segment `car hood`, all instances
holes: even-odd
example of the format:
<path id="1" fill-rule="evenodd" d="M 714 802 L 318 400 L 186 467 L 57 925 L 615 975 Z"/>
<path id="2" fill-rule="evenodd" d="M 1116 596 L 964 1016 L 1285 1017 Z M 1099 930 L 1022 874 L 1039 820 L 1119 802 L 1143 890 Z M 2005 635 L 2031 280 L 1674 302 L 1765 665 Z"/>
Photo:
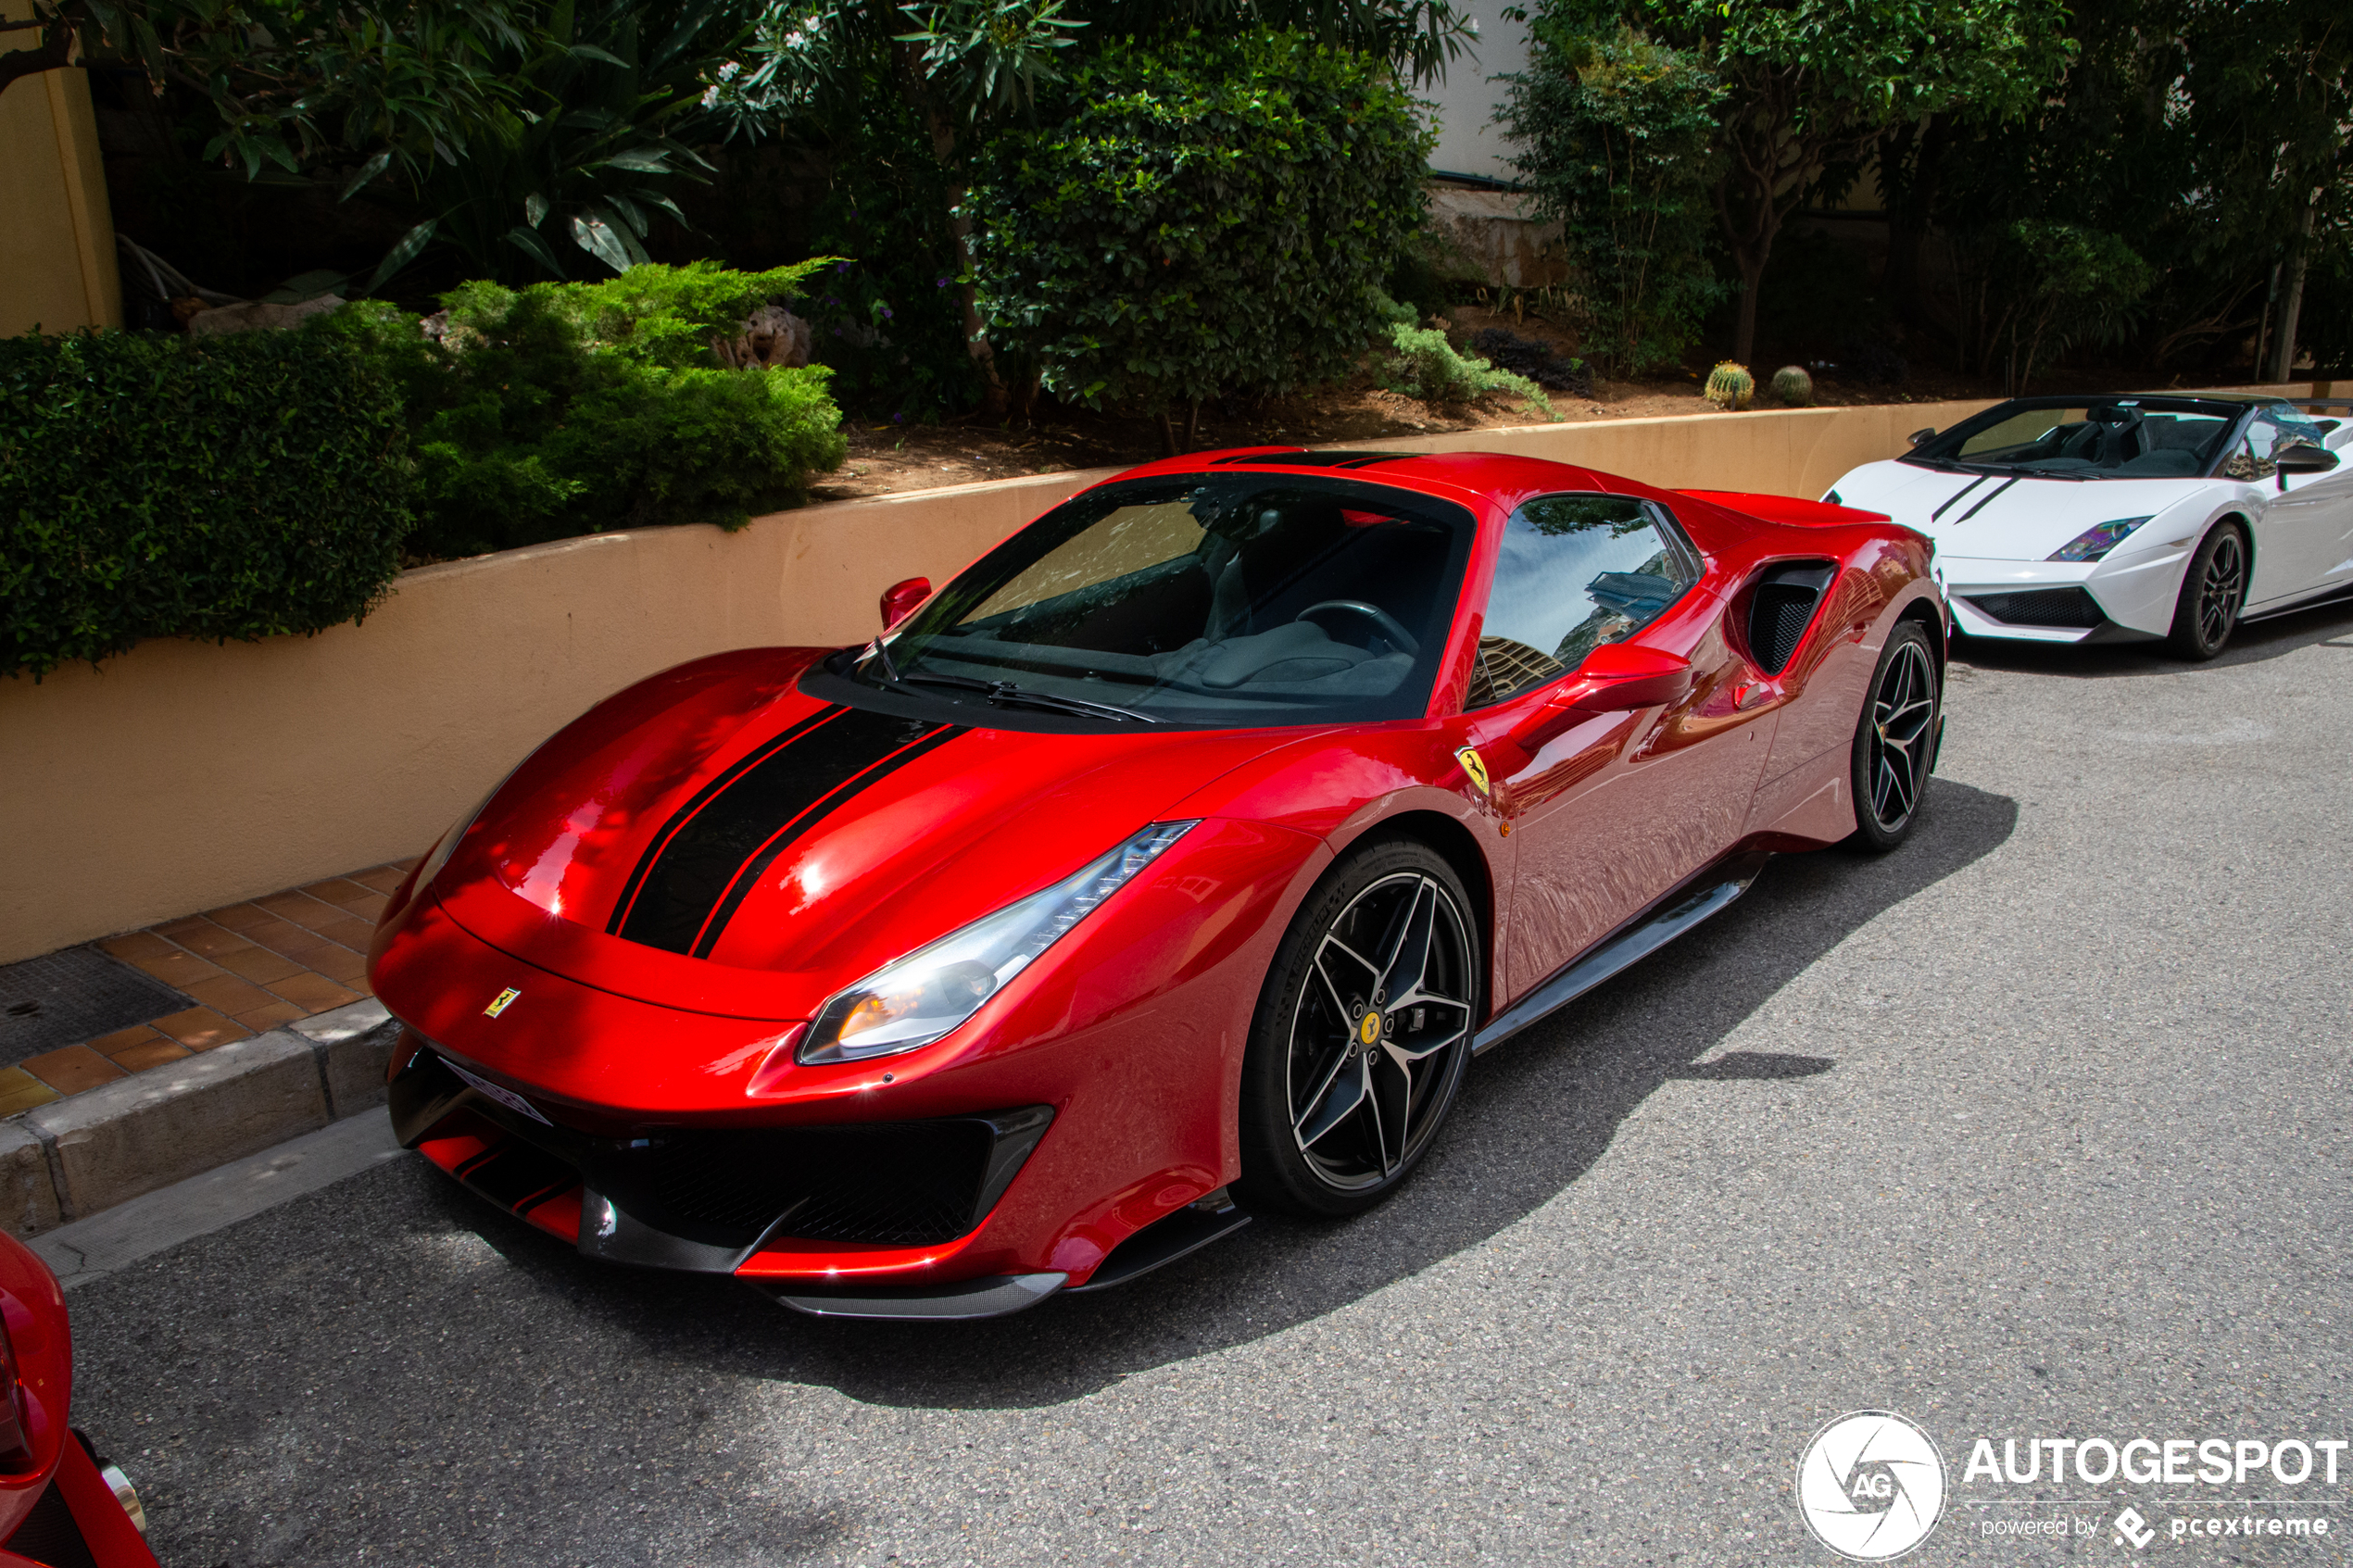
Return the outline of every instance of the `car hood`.
<path id="1" fill-rule="evenodd" d="M 1933 538 L 1943 557 L 2043 560 L 2094 525 L 2120 519 L 2159 514 L 2212 488 L 2209 479 L 2119 479 L 2075 481 L 1944 472 L 1892 460 L 1865 465 L 1843 477 L 1835 487 L 1843 504 L 1879 511 Z"/>
<path id="2" fill-rule="evenodd" d="M 900 955 L 1071 873 L 1290 732 L 1038 734 L 901 717 L 824 702 L 797 689 L 812 650 L 761 650 L 719 656 L 664 673 L 604 702 L 549 740 L 495 792 L 434 881 L 446 912 L 485 941 L 552 972 L 641 999 L 742 1017 L 806 1017 L 833 991 Z"/>

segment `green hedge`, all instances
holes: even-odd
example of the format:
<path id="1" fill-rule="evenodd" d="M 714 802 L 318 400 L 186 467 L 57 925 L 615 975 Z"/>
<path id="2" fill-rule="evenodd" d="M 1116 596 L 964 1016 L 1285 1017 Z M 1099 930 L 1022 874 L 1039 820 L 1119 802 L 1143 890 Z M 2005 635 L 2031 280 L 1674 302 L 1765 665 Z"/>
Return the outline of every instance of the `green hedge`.
<path id="1" fill-rule="evenodd" d="M 1153 412 L 1229 393 L 1278 395 L 1345 377 L 1385 328 L 1383 283 L 1423 216 L 1427 151 L 1434 140 L 1386 61 L 1317 44 L 1299 32 L 1242 30 L 1227 35 L 1110 43 L 1051 92 L 1045 128 L 999 136 L 977 161 L 969 206 L 976 219 L 975 266 L 992 345 L 1036 366 L 1046 389 L 1072 403 L 1134 402 Z"/>
<path id="2" fill-rule="evenodd" d="M 120 654 L 142 637 L 174 634 L 225 641 L 315 631 L 363 616 L 393 579 L 412 518 L 413 480 L 399 398 L 390 377 L 365 354 L 321 332 L 305 331 L 186 339 L 160 334 L 109 332 L 0 340 L 0 671 L 40 676 L 63 662 Z"/>
<path id="3" fill-rule="evenodd" d="M 398 383 L 420 470 L 422 519 L 408 546 L 416 555 L 450 558 L 624 527 L 698 522 L 739 528 L 753 512 L 788 505 L 803 496 L 812 473 L 838 468 L 848 449 L 824 367 L 742 370 L 719 368 L 710 346 L 767 299 L 790 296 L 822 260 L 764 273 L 733 273 L 703 262 L 682 268 L 645 265 L 600 284 L 536 284 L 519 290 L 472 282 L 442 296 L 441 337 L 427 338 L 415 317 L 384 303 L 360 302 L 322 320 L 321 329 L 359 345 Z"/>

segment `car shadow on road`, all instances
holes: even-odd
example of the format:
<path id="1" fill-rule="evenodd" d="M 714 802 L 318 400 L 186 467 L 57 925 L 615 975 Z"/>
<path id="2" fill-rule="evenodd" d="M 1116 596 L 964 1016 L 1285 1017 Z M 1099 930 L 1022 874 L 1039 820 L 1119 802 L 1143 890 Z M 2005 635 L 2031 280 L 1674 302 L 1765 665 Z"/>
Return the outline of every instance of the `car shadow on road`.
<path id="1" fill-rule="evenodd" d="M 2314 645 L 2353 651 L 2353 598 L 2344 598 L 2240 625 L 2221 654 L 2209 662 L 2180 659 L 2163 642 L 2098 644 L 2091 646 L 1967 638 L 1955 643 L 1955 661 L 1975 668 L 2082 679 L 2133 678 L 2162 674 L 2201 674 L 2267 661 Z"/>
<path id="2" fill-rule="evenodd" d="M 1234 1237 L 1115 1291 L 1055 1298 L 1017 1317 L 969 1324 L 869 1323 L 793 1317 L 724 1279 L 624 1272 L 587 1262 L 444 1183 L 442 1201 L 454 1228 L 472 1229 L 544 1285 L 637 1338 L 646 1353 L 730 1375 L 828 1386 L 860 1401 L 898 1407 L 1022 1408 L 1076 1399 L 1126 1376 L 1253 1340 L 1339 1309 L 1492 1237 L 1571 1187 L 1609 1148 L 1620 1124 L 1667 1081 L 1796 1080 L 1836 1071 L 1833 1058 L 1743 1051 L 1703 1058 L 1811 963 L 1878 915 L 1979 860 L 2009 838 L 2019 816 L 2014 800 L 1938 778 L 1919 833 L 1893 855 L 1869 859 L 1835 850 L 1779 859 L 1732 909 L 1475 1063 L 1442 1139 L 1415 1178 L 1378 1210 L 1337 1224 L 1264 1218 Z"/>

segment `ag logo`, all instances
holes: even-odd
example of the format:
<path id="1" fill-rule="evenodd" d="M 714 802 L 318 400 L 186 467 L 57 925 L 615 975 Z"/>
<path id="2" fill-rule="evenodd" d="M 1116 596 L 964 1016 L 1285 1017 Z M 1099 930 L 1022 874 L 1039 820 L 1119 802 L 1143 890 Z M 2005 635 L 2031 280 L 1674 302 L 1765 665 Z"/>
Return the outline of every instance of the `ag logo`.
<path id="1" fill-rule="evenodd" d="M 1475 748 L 1466 746 L 1457 751 L 1456 758 L 1471 783 L 1484 795 L 1492 795 L 1489 772 L 1483 760 Z"/>
<path id="2" fill-rule="evenodd" d="M 1927 1433 L 1907 1419 L 1889 1411 L 1864 1411 L 1838 1417 L 1817 1433 L 1802 1453 L 1796 1478 L 1797 1502 L 1808 1529 L 1826 1548 L 1854 1561 L 1877 1562 L 1904 1555 L 1926 1538 L 1941 1515 L 1945 1497 L 1945 1471 L 1940 1453 Z"/>

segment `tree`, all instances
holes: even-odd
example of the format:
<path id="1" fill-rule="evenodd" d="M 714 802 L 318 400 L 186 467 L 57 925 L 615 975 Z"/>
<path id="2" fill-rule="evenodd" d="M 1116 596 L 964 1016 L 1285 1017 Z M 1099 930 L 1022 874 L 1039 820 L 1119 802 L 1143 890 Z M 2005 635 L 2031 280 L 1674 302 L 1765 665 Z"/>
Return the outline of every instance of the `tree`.
<path id="1" fill-rule="evenodd" d="M 775 0 L 738 64 L 720 68 L 714 94 L 744 112 L 777 121 L 825 118 L 832 107 L 880 86 L 896 94 L 922 128 L 944 207 L 940 219 L 958 265 L 967 347 L 988 386 L 988 408 L 1001 412 L 1009 396 L 983 328 L 981 303 L 974 282 L 972 221 L 965 202 L 967 164 L 993 135 L 1032 122 L 1039 88 L 1070 68 L 1064 56 L 1134 37 L 1266 27 L 1298 30 L 1320 44 L 1370 52 L 1420 76 L 1435 74 L 1459 52 L 1470 28 L 1446 0 Z"/>
<path id="2" fill-rule="evenodd" d="M 1724 165 L 1712 193 L 1719 232 L 1743 284 L 1733 358 L 1745 361 L 1754 352 L 1757 290 L 1775 241 L 1789 215 L 1816 192 L 1827 172 L 1864 162 L 1882 132 L 1960 105 L 2000 120 L 2022 113 L 2058 75 L 2068 56 L 2060 0 L 1554 0 L 1543 9 L 1592 37 L 1630 23 L 1666 43 L 1701 54 L 1727 88 L 1717 113 L 1717 143 Z"/>
<path id="3" fill-rule="evenodd" d="M 704 104 L 707 70 L 751 31 L 759 0 L 344 0 L 318 6 L 274 0 L 34 0 L 35 19 L 6 26 L 41 31 L 41 47 L 0 56 L 0 90 L 17 76 L 84 58 L 126 58 L 205 123 L 205 156 L 258 181 L 327 184 L 346 200 L 363 193 L 406 212 L 414 223 L 363 286 L 379 287 L 436 239 L 460 249 L 475 274 L 524 278 L 625 268 L 643 260 L 648 210 L 677 211 L 661 184 L 704 167 L 689 144 L 735 130 L 724 106 Z"/>
<path id="4" fill-rule="evenodd" d="M 1591 352 L 1613 368 L 1631 373 L 1680 360 L 1705 312 L 1723 294 L 1705 252 L 1713 220 L 1708 196 L 1717 176 L 1712 137 L 1722 87 L 1697 57 L 1653 42 L 1630 26 L 1598 39 L 1577 32 L 1560 17 L 1547 15 L 1533 22 L 1529 69 L 1509 82 L 1503 117 L 1521 149 L 1514 160 L 1545 215 L 1560 221 L 1579 270 L 1595 326 Z"/>
<path id="5" fill-rule="evenodd" d="M 1134 402 L 1158 417 L 1171 454 L 1178 448 L 1168 411 L 1229 394 L 1276 396 L 1346 375 L 1387 318 L 1382 282 L 1423 218 L 1429 133 L 1386 61 L 1315 44 L 1298 32 L 1254 31 L 1103 46 L 1053 94 L 1039 130 L 1000 134 L 977 162 L 971 205 L 982 220 L 975 253 L 992 338 L 1033 362 L 1046 388 L 1069 403 Z"/>

